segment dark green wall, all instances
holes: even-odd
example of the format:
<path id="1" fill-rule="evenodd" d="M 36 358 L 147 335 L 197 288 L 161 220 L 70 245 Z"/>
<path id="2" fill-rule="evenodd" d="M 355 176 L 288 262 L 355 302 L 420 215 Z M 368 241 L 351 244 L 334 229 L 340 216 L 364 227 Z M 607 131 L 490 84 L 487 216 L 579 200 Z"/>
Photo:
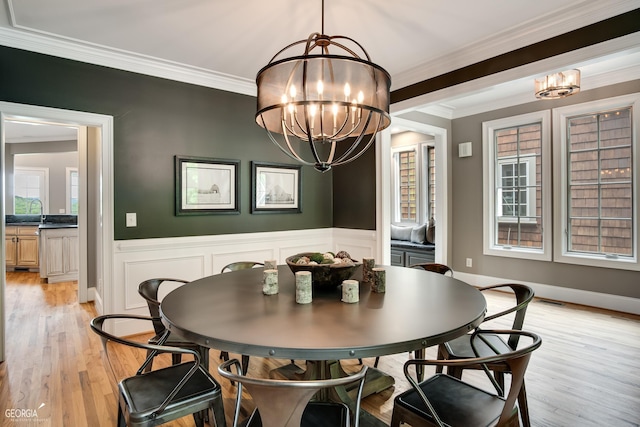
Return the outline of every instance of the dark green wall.
<path id="1" fill-rule="evenodd" d="M 272 144 L 262 129 L 254 123 L 255 97 L 247 96 L 113 69 L 0 46 L 0 101 L 45 106 L 114 116 L 114 238 L 118 240 L 318 228 L 333 227 L 332 196 L 333 171 L 322 175 L 309 167 L 303 167 L 301 214 L 271 214 L 251 215 L 250 210 L 250 164 L 252 160 L 283 163 L 293 163 Z M 189 216 L 175 216 L 174 175 L 174 155 L 209 157 L 240 160 L 240 214 Z M 125 212 L 137 212 L 138 227 L 125 228 Z"/>
<path id="2" fill-rule="evenodd" d="M 371 230 L 376 230 L 376 175 L 375 148 L 372 144 L 362 156 L 350 163 L 333 168 L 334 222 L 334 227 Z"/>

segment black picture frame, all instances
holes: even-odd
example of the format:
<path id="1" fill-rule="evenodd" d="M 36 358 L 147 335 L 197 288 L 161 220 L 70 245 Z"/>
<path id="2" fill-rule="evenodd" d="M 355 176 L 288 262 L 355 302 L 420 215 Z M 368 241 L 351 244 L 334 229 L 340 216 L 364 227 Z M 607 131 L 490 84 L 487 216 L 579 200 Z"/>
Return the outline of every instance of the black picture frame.
<path id="1" fill-rule="evenodd" d="M 273 163 L 265 163 L 252 161 L 251 178 L 252 197 L 251 208 L 251 213 L 302 213 L 302 208 L 301 192 L 302 170 L 301 165 L 296 165 Z"/>
<path id="2" fill-rule="evenodd" d="M 240 212 L 239 201 L 239 177 L 240 161 L 234 160 L 187 156 L 175 156 L 175 203 L 176 215 L 235 214 Z"/>

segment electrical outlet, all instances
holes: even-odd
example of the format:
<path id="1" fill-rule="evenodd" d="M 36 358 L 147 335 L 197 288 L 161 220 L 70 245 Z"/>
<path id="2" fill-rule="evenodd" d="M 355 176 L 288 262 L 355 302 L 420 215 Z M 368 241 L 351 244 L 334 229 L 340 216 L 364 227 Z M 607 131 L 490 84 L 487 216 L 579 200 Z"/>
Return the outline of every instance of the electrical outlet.
<path id="1" fill-rule="evenodd" d="M 136 213 L 126 213 L 126 227 L 136 227 L 137 225 L 137 217 Z"/>
<path id="2" fill-rule="evenodd" d="M 472 266 L 472 258 L 466 258 L 466 267 L 467 267 L 471 268 Z"/>

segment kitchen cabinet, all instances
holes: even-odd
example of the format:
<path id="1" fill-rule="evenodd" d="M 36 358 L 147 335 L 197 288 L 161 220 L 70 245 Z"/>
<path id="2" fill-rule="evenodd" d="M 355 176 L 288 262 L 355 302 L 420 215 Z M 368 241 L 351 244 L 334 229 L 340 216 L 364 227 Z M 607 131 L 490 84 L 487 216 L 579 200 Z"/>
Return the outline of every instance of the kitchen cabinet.
<path id="1" fill-rule="evenodd" d="M 18 226 L 8 225 L 5 229 L 5 244 L 6 264 L 7 270 L 22 269 L 28 269 L 31 271 L 37 271 L 39 267 L 39 243 L 38 226 Z"/>
<path id="2" fill-rule="evenodd" d="M 40 255 L 40 277 L 47 279 L 47 283 L 55 283 L 65 281 L 72 281 L 78 279 L 79 264 L 79 245 L 78 230 L 75 226 L 66 228 L 50 228 L 41 230 Z"/>

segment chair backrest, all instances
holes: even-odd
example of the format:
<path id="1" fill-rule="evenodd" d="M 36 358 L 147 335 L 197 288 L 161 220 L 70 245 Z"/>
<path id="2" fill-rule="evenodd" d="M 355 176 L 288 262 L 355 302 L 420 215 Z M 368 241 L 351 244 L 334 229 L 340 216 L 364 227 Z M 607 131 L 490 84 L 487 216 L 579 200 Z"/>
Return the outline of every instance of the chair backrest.
<path id="1" fill-rule="evenodd" d="M 251 396 L 259 412 L 263 427 L 300 427 L 303 412 L 310 399 L 321 389 L 342 386 L 359 382 L 357 396 L 353 412 L 354 422 L 354 427 L 358 427 L 359 421 L 360 404 L 367 366 L 363 366 L 361 370 L 354 374 L 341 378 L 318 380 L 290 380 L 268 379 L 248 377 L 242 374 L 240 364 L 237 359 L 232 359 L 218 366 L 218 373 L 229 380 L 238 382 L 236 404 L 233 427 L 237 427 L 239 420 L 242 388 L 245 387 Z M 235 366 L 235 373 L 230 367 Z"/>
<path id="2" fill-rule="evenodd" d="M 221 273 L 224 273 L 228 271 L 233 271 L 252 268 L 256 266 L 263 266 L 264 264 L 259 262 L 247 261 L 240 261 L 238 262 L 230 263 L 222 268 Z"/>
<path id="3" fill-rule="evenodd" d="M 508 283 L 506 284 L 498 284 L 479 288 L 480 291 L 494 290 L 498 290 L 502 288 L 509 288 L 513 291 L 516 300 L 516 304 L 506 309 L 496 313 L 491 314 L 485 317 L 484 322 L 515 312 L 514 320 L 511 329 L 516 330 L 522 330 L 528 304 L 532 301 L 535 294 L 532 288 L 526 285 L 514 283 Z M 514 334 L 508 341 L 509 347 L 513 349 L 517 348 L 519 336 Z"/>
<path id="4" fill-rule="evenodd" d="M 194 350 L 169 346 L 148 344 L 147 340 L 136 341 L 131 338 L 126 338 L 115 335 L 106 331 L 105 323 L 109 321 L 115 322 L 129 320 L 143 321 L 148 322 L 150 328 L 155 319 L 147 316 L 116 314 L 106 315 L 98 316 L 91 320 L 90 325 L 93 331 L 100 337 L 104 351 L 103 354 L 109 367 L 109 371 L 112 378 L 112 385 L 116 391 L 115 395 L 117 396 L 117 384 L 120 379 L 137 375 L 141 375 L 148 364 L 157 354 L 162 353 L 186 354 L 194 356 L 194 361 L 184 362 L 192 365 L 187 371 L 183 378 L 176 378 L 176 386 L 166 397 L 158 407 L 149 409 L 158 414 L 162 412 L 189 379 L 200 368 L 200 355 Z M 136 348 L 147 351 L 140 354 L 146 354 L 146 359 L 135 373 L 122 373 L 120 368 L 117 371 L 114 365 L 116 362 L 118 351 L 109 344 L 114 344 Z M 127 365 L 118 362 L 119 367 Z M 166 329 L 165 334 L 170 333 Z"/>
<path id="5" fill-rule="evenodd" d="M 158 296 L 160 286 L 165 282 L 182 283 L 188 283 L 188 281 L 182 279 L 164 278 L 154 278 L 143 281 L 139 284 L 138 289 L 139 294 L 146 300 L 149 310 L 150 316 L 154 319 L 153 322 L 154 330 L 156 334 L 160 334 L 164 332 L 165 328 L 160 319 L 160 310 L 159 312 L 160 302 Z"/>
<path id="6" fill-rule="evenodd" d="M 437 263 L 421 263 L 415 264 L 410 266 L 410 268 L 421 268 L 427 271 L 438 273 L 444 275 L 448 273 L 453 277 L 453 270 L 448 266 L 443 264 Z"/>
<path id="7" fill-rule="evenodd" d="M 528 337 L 531 342 L 507 353 L 500 353 L 498 349 L 492 348 L 497 355 L 493 356 L 459 359 L 447 359 L 433 360 L 413 359 L 406 362 L 404 366 L 404 373 L 407 378 L 421 398 L 426 407 L 430 409 L 431 414 L 440 426 L 444 425 L 421 389 L 413 376 L 411 368 L 420 365 L 463 367 L 473 365 L 481 365 L 487 377 L 496 389 L 496 396 L 503 395 L 503 392 L 486 365 L 502 363 L 507 365 L 511 374 L 511 381 L 505 403 L 498 421 L 497 426 L 503 425 L 511 417 L 519 393 L 524 381 L 524 377 L 532 352 L 541 346 L 541 339 L 537 334 L 520 330 L 482 330 L 478 329 L 471 336 L 471 344 L 475 354 L 479 354 L 475 348 L 480 345 L 492 347 L 487 337 L 504 335 L 509 336 Z M 450 397 L 455 401 L 455 396 Z"/>

